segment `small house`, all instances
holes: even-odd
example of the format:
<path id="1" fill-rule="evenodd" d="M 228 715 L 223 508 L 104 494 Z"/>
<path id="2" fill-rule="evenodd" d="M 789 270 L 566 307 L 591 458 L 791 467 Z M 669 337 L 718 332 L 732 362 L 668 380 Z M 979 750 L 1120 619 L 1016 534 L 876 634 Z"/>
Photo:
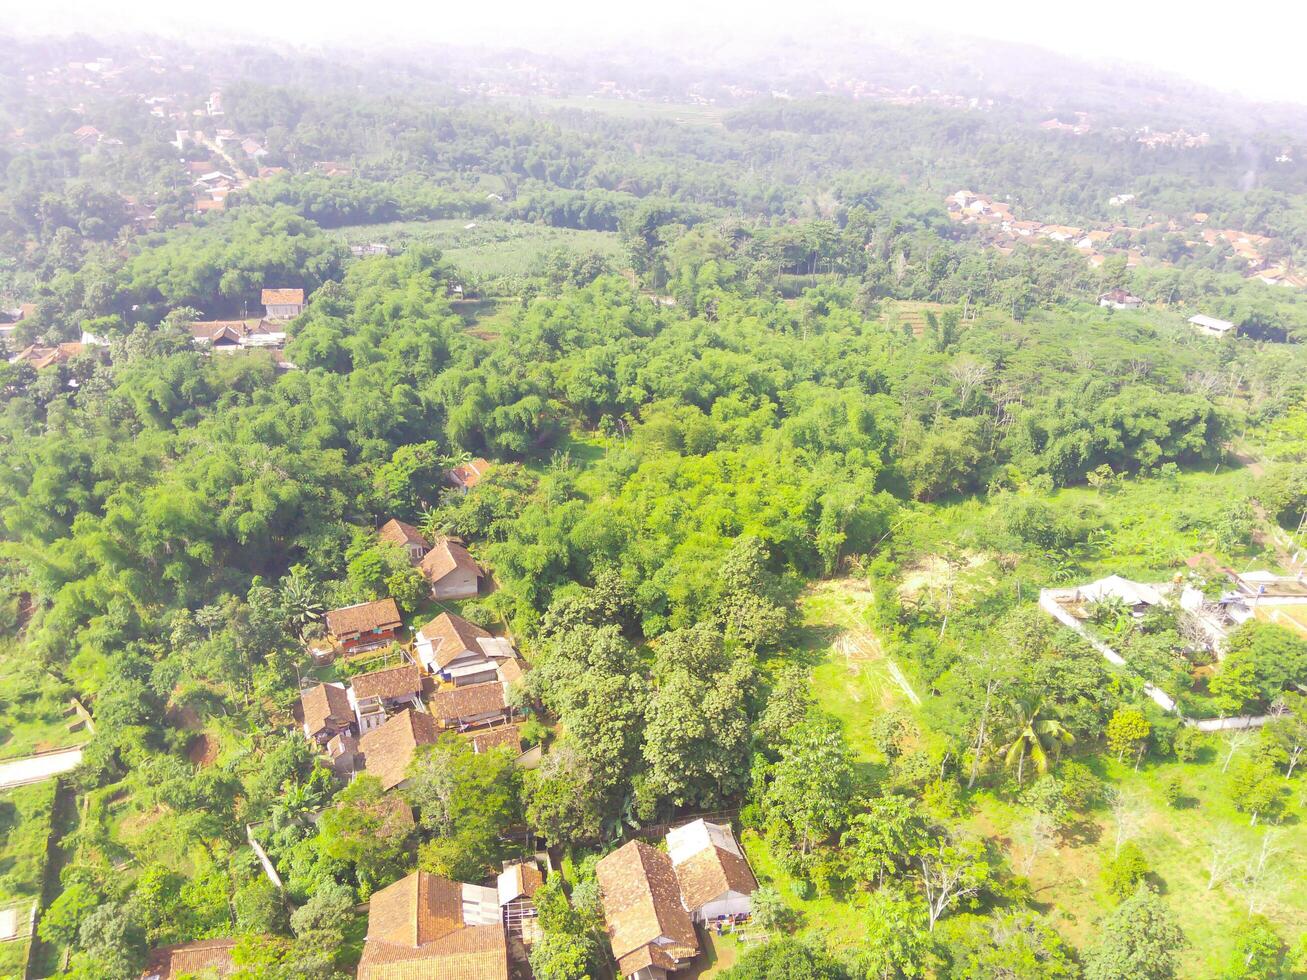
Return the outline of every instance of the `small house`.
<path id="1" fill-rule="evenodd" d="M 237 940 L 229 938 L 214 938 L 160 948 L 150 951 L 141 980 L 178 980 L 189 977 L 221 978 L 233 975 L 238 971 L 232 955 Z"/>
<path id="2" fill-rule="evenodd" d="M 481 569 L 462 543 L 452 538 L 443 538 L 433 546 L 420 562 L 419 567 L 431 586 L 433 597 L 440 599 L 459 599 L 475 597 L 478 592 Z"/>
<path id="3" fill-rule="evenodd" d="M 434 744 L 441 733 L 430 715 L 414 710 L 407 710 L 391 717 L 378 727 L 364 733 L 357 742 L 363 768 L 369 773 L 377 777 L 386 791 L 402 785 L 407 778 L 407 770 L 419 747 Z"/>
<path id="4" fill-rule="evenodd" d="M 533 901 L 534 894 L 544 884 L 544 877 L 536 863 L 532 861 L 506 864 L 497 878 L 496 887 L 499 905 L 502 911 L 504 926 L 510 936 L 521 936 L 530 942 L 539 933 L 535 923 L 538 913 Z"/>
<path id="5" fill-rule="evenodd" d="M 396 519 L 392 518 L 379 529 L 378 536 L 381 541 L 397 545 L 405 551 L 413 564 L 418 564 L 430 549 L 429 543 L 416 527 Z"/>
<path id="6" fill-rule="evenodd" d="M 1235 324 L 1231 322 L 1201 314 L 1189 318 L 1188 323 L 1192 325 L 1200 332 L 1209 336 L 1224 337 L 1235 331 Z"/>
<path id="7" fill-rule="evenodd" d="M 1098 306 L 1116 310 L 1137 309 L 1142 306 L 1142 300 L 1125 290 L 1121 289 L 1113 289 L 1098 296 Z"/>
<path id="8" fill-rule="evenodd" d="M 328 633 L 346 654 L 382 647 L 394 640 L 403 623 L 397 606 L 392 597 L 368 602 L 360 603 L 327 612 L 325 618 Z"/>
<path id="9" fill-rule="evenodd" d="M 324 744 L 343 732 L 348 732 L 355 721 L 355 714 L 348 691 L 342 683 L 321 683 L 301 693 L 300 703 L 303 729 L 306 737 L 320 745 Z"/>
<path id="10" fill-rule="evenodd" d="M 481 641 L 495 639 L 487 631 L 454 614 L 443 613 L 419 629 L 415 637 L 415 652 L 424 669 L 429 673 L 460 686 L 497 680 L 496 663 L 489 658 L 481 645 Z"/>
<path id="11" fill-rule="evenodd" d="M 262 290 L 261 301 L 265 308 L 265 316 L 270 319 L 291 319 L 300 315 L 303 311 L 305 303 L 304 289 L 280 288 Z"/>
<path id="12" fill-rule="evenodd" d="M 411 708 L 420 708 L 422 682 L 418 667 L 411 665 L 405 665 L 354 676 L 350 680 L 349 698 L 361 733 L 365 733 L 381 725 L 393 714 Z"/>
<path id="13" fill-rule="evenodd" d="M 695 927 L 681 900 L 679 884 L 670 856 L 640 841 L 631 841 L 604 857 L 595 868 L 610 944 L 621 976 L 630 980 L 664 980 L 665 976 L 686 966 L 698 955 L 699 945 Z"/>
<path id="14" fill-rule="evenodd" d="M 751 910 L 751 897 L 758 884 L 729 825 L 712 823 L 700 819 L 669 831 L 666 836 L 667 847 L 679 884 L 683 904 L 695 922 L 709 922 L 719 919 L 748 915 Z"/>
<path id="15" fill-rule="evenodd" d="M 367 934 L 357 972 L 358 980 L 392 980 L 398 978 L 445 980 L 507 980 L 510 974 L 507 938 L 495 889 L 455 882 L 420 870 L 372 894 L 369 905 Z"/>
<path id="16" fill-rule="evenodd" d="M 447 471 L 446 475 L 450 483 L 461 491 L 465 492 L 476 486 L 489 470 L 491 466 L 490 462 L 482 458 L 478 458 L 452 468 Z"/>
<path id="17" fill-rule="evenodd" d="M 507 702 L 504 685 L 496 681 L 437 691 L 429 699 L 428 709 L 440 727 L 460 731 L 512 720 L 514 712 Z"/>

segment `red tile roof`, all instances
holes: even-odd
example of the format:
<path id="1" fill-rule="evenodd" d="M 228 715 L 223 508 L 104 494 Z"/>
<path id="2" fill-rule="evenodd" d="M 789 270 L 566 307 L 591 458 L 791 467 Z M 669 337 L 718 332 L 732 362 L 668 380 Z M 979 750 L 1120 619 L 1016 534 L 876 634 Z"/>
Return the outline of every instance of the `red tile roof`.
<path id="1" fill-rule="evenodd" d="M 380 726 L 363 734 L 359 742 L 366 771 L 380 779 L 384 789 L 392 789 L 407 778 L 407 768 L 418 747 L 436 743 L 439 733 L 436 724 L 430 715 L 409 709 L 391 717 Z"/>
<path id="2" fill-rule="evenodd" d="M 435 583 L 457 569 L 480 576 L 482 570 L 463 545 L 447 538 L 436 543 L 420 563 L 420 568 L 428 581 Z"/>
<path id="3" fill-rule="evenodd" d="M 404 546 L 411 545 L 419 545 L 425 551 L 431 546 L 416 527 L 393 518 L 383 525 L 378 533 L 380 540 Z"/>
<path id="4" fill-rule="evenodd" d="M 693 957 L 698 951 L 697 936 L 692 922 L 682 903 L 676 875 L 668 855 L 640 841 L 630 841 L 598 862 L 595 869 L 613 953 L 626 976 L 636 971 L 629 968 L 633 962 L 664 954 L 677 959 Z M 663 936 L 671 943 L 652 946 Z"/>
<path id="5" fill-rule="evenodd" d="M 261 292 L 261 301 L 263 305 L 290 305 L 297 304 L 302 305 L 304 301 L 304 289 L 283 288 L 265 289 Z"/>
<path id="6" fill-rule="evenodd" d="M 443 613 L 419 629 L 418 636 L 432 643 L 436 668 L 443 668 L 465 653 L 481 651 L 477 639 L 492 637 L 489 632 L 459 616 L 449 613 Z"/>
<path id="7" fill-rule="evenodd" d="M 361 603 L 327 612 L 325 617 L 328 631 L 338 638 L 373 630 L 397 629 L 403 624 L 394 598 L 388 598 Z"/>

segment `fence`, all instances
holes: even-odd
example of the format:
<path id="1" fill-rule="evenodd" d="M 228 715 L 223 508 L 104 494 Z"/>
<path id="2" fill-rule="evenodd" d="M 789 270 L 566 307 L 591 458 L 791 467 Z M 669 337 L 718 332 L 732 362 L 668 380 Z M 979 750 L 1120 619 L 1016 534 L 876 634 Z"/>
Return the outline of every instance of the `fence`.
<path id="1" fill-rule="evenodd" d="M 1062 606 L 1058 600 L 1074 595 L 1075 590 L 1042 589 L 1039 598 L 1039 606 L 1046 613 L 1084 639 L 1107 660 L 1117 666 L 1129 669 L 1124 658 L 1109 646 L 1091 635 L 1081 622 Z M 1270 721 L 1270 716 L 1242 716 L 1219 719 L 1191 719 L 1179 712 L 1175 700 L 1155 685 L 1145 682 L 1144 691 L 1150 698 L 1167 712 L 1178 714 L 1186 726 L 1206 732 L 1259 727 Z"/>

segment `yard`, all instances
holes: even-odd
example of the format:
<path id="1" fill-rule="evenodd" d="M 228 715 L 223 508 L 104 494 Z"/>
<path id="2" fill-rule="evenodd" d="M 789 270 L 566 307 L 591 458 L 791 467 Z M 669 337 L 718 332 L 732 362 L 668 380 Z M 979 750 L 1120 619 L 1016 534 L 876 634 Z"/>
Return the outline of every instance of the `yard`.
<path id="1" fill-rule="evenodd" d="M 19 662 L 7 651 L 0 652 L 0 760 L 26 757 L 35 753 L 74 746 L 85 742 L 89 736 L 79 726 L 70 706 L 71 686 L 61 683 L 47 673 Z"/>
<path id="2" fill-rule="evenodd" d="M 469 221 L 458 218 L 343 227 L 336 232 L 348 243 L 381 242 L 394 246 L 410 241 L 437 245 L 450 263 L 467 274 L 486 280 L 499 280 L 531 274 L 543 256 L 560 248 L 575 253 L 598 252 L 619 265 L 623 263 L 624 249 L 616 233 L 552 227 L 545 225 L 489 219 Z"/>

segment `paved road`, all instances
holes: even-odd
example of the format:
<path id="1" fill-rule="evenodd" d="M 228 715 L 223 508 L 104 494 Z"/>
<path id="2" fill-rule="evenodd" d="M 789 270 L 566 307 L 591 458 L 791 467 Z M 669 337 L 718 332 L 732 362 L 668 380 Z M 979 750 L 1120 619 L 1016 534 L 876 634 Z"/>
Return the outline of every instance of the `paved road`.
<path id="1" fill-rule="evenodd" d="M 42 781 L 72 769 L 82 760 L 82 748 L 77 747 L 69 749 L 21 759 L 0 762 L 0 790 Z"/>

